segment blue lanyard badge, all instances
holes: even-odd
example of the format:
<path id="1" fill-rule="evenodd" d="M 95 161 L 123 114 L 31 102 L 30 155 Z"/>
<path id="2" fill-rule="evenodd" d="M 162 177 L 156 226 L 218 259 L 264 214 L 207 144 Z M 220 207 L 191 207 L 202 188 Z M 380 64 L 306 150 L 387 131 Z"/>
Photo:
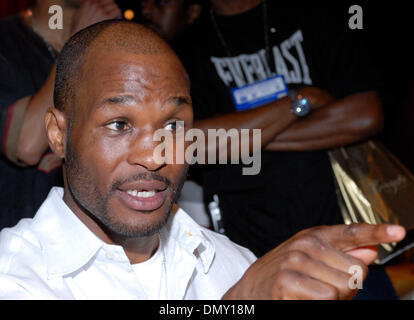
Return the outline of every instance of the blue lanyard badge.
<path id="1" fill-rule="evenodd" d="M 237 111 L 247 110 L 253 108 L 257 107 L 270 102 L 278 99 L 284 96 L 288 93 L 288 89 L 282 75 L 276 75 L 276 76 L 248 85 L 239 88 L 235 88 L 231 90 L 232 95 Z"/>

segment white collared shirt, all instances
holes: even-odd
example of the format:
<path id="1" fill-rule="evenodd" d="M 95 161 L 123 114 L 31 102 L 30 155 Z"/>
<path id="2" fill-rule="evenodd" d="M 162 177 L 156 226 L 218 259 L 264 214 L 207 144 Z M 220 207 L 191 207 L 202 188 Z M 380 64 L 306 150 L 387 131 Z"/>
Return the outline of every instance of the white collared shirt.
<path id="1" fill-rule="evenodd" d="M 3 229 L 0 233 L 0 299 L 220 299 L 227 290 L 238 281 L 256 257 L 247 249 L 237 245 L 224 236 L 199 226 L 183 210 L 179 209 L 160 232 L 161 240 L 158 253 L 149 260 L 147 265 L 131 265 L 122 247 L 104 243 L 82 223 L 63 201 L 63 189 L 55 187 L 51 191 L 33 219 L 22 219 L 15 227 Z M 153 282 L 157 289 L 147 287 Z M 143 279 L 140 273 L 147 273 Z"/>

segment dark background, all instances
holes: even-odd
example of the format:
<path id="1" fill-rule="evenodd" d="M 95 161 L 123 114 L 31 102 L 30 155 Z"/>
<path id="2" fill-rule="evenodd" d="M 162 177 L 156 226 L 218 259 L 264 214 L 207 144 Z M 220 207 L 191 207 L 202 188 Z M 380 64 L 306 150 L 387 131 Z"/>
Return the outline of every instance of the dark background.
<path id="1" fill-rule="evenodd" d="M 318 11 L 322 15 L 331 15 L 336 26 L 342 28 L 357 37 L 363 37 L 372 56 L 383 76 L 385 85 L 380 91 L 385 113 L 385 128 L 380 138 L 389 149 L 393 152 L 408 166 L 410 170 L 414 172 L 414 82 L 413 71 L 414 67 L 413 36 L 412 15 L 408 1 L 379 2 L 375 0 L 355 1 L 300 1 L 290 0 L 288 4 L 295 3 L 299 6 L 305 6 Z M 0 18 L 16 13 L 30 6 L 33 0 L 0 0 Z M 351 16 L 348 12 L 350 5 L 359 4 L 363 10 L 363 30 L 349 30 L 348 21 Z M 122 10 L 131 9 L 135 12 L 135 21 L 139 22 L 140 0 L 116 0 Z"/>

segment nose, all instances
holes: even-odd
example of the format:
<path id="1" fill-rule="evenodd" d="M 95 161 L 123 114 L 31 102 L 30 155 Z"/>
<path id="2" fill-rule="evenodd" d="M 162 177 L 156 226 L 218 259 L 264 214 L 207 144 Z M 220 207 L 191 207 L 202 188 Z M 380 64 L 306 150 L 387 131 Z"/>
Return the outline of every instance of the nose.
<path id="1" fill-rule="evenodd" d="M 135 166 L 137 165 L 143 167 L 149 171 L 156 171 L 163 167 L 166 164 L 156 160 L 154 156 L 154 150 L 159 143 L 153 139 L 153 132 L 148 132 L 140 135 L 138 138 L 131 142 L 130 149 L 127 160 L 129 164 Z"/>

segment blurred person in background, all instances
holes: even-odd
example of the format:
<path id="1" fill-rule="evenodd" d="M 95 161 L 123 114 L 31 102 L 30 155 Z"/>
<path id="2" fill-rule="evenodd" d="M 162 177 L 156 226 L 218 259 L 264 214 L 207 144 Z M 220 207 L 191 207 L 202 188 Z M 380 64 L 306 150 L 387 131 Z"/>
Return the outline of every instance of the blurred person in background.
<path id="1" fill-rule="evenodd" d="M 194 126 L 206 132 L 212 128 L 261 129 L 262 155 L 261 170 L 258 175 L 243 176 L 241 165 L 204 166 L 203 171 L 203 185 L 207 200 L 217 195 L 226 235 L 235 242 L 252 250 L 256 255 L 261 256 L 300 230 L 320 225 L 331 225 L 343 222 L 337 199 L 333 175 L 327 150 L 364 140 L 380 132 L 383 125 L 383 110 L 376 90 L 383 84 L 380 75 L 357 35 L 351 36 L 339 28 L 337 22 L 325 11 L 320 11 L 314 3 L 304 6 L 282 4 L 276 1 L 246 0 L 210 0 L 211 9 L 190 33 L 180 40 L 176 49 L 190 76 L 195 121 Z M 361 298 L 396 298 L 395 292 L 382 267 L 375 267 L 370 284 L 365 286 Z M 267 95 L 254 100 L 271 87 L 268 81 L 282 75 L 287 96 L 269 102 Z M 255 97 L 248 96 L 254 85 L 260 87 Z M 246 99 L 237 100 L 236 94 Z"/>
<path id="2" fill-rule="evenodd" d="M 201 14 L 202 9 L 201 0 L 141 0 L 141 9 L 142 23 L 156 32 L 169 42 L 173 41 L 176 37 L 191 26 Z"/>
<path id="3" fill-rule="evenodd" d="M 34 3 L 33 7 L 16 15 L 0 20 L 0 139 L 1 143 L 0 152 L 0 229 L 15 225 L 21 218 L 31 217 L 43 201 L 52 186 L 62 185 L 61 162 L 49 149 L 44 124 L 44 117 L 47 109 L 53 105 L 53 92 L 55 72 L 55 62 L 64 44 L 73 34 L 90 25 L 106 19 L 118 18 L 122 15 L 114 0 L 42 0 Z M 49 20 L 53 15 L 48 13 L 51 5 L 60 5 L 63 11 L 63 29 L 49 29 Z"/>

